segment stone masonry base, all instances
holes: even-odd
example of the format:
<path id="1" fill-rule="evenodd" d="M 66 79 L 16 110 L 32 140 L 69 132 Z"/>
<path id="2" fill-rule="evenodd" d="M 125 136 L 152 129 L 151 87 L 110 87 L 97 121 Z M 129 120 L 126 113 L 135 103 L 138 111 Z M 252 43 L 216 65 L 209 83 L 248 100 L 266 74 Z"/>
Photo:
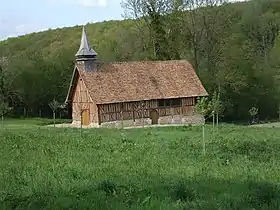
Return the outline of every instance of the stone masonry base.
<path id="1" fill-rule="evenodd" d="M 190 124 L 195 125 L 204 124 L 205 120 L 202 115 L 192 114 L 194 115 L 185 116 L 177 115 L 173 116 L 169 116 L 159 117 L 158 122 L 159 125 L 174 124 L 182 124 L 186 125 Z M 93 123 L 85 127 L 94 127 L 115 128 L 143 126 L 151 125 L 152 123 L 151 119 L 147 118 L 143 118 L 145 119 L 136 119 L 135 121 L 131 120 L 118 121 L 106 122 L 99 125 L 97 123 Z M 78 126 L 80 125 L 80 121 L 73 121 L 72 124 L 74 126 Z"/>

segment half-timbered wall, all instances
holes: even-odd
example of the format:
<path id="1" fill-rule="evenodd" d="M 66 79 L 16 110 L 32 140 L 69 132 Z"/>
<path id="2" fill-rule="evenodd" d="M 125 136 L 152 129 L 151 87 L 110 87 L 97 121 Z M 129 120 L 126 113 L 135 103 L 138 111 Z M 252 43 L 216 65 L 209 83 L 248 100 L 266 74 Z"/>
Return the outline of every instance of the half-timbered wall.
<path id="1" fill-rule="evenodd" d="M 159 113 L 159 117 L 176 115 L 187 115 L 193 112 L 193 108 L 195 103 L 195 98 L 185 98 L 181 99 L 176 99 L 155 100 L 132 102 L 117 103 L 109 104 L 98 105 L 98 108 L 100 123 L 105 122 L 125 120 L 134 120 L 142 118 L 150 118 L 150 111 L 155 110 Z"/>
<path id="2" fill-rule="evenodd" d="M 97 106 L 93 103 L 91 98 L 90 97 L 85 85 L 82 79 L 79 77 L 77 80 L 77 84 L 75 89 L 72 104 L 72 117 L 73 121 L 81 121 L 81 112 L 86 109 L 88 109 L 90 113 L 90 123 L 98 123 L 98 115 Z"/>

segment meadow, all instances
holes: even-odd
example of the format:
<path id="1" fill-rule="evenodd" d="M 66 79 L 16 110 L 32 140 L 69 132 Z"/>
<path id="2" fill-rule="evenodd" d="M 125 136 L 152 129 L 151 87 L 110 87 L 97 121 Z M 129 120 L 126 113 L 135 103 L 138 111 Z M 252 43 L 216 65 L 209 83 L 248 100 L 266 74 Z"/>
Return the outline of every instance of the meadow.
<path id="1" fill-rule="evenodd" d="M 280 209 L 280 129 L 229 125 L 222 125 L 213 137 L 210 125 L 206 127 L 206 155 L 202 153 L 201 134 L 201 127 L 187 126 L 120 130 L 116 129 L 84 129 L 81 136 L 79 129 L 69 128 L 56 128 L 44 127 L 42 121 L 35 120 L 31 121 L 8 121 L 0 132 L 0 209 L 109 209 L 229 209 Z"/>

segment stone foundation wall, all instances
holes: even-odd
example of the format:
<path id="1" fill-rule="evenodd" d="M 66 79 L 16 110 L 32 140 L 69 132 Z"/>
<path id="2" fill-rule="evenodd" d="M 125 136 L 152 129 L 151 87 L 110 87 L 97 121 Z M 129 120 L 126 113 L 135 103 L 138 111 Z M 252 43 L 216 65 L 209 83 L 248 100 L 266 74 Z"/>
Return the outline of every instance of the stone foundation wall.
<path id="1" fill-rule="evenodd" d="M 171 116 L 167 116 L 159 117 L 158 122 L 159 125 L 174 124 L 182 124 L 189 125 L 187 124 L 197 125 L 205 123 L 205 119 L 201 115 L 197 115 L 195 114 L 193 115 L 183 116 L 179 115 Z M 95 127 L 114 128 L 130 127 L 146 125 L 151 125 L 152 121 L 148 118 L 143 118 L 145 119 L 136 119 L 135 122 L 132 120 L 116 121 L 109 122 L 103 123 L 100 126 L 96 123 L 92 123 L 88 126 L 83 126 L 86 127 Z M 80 126 L 80 121 L 73 121 L 72 124 L 74 126 Z"/>
<path id="2" fill-rule="evenodd" d="M 193 115 L 185 116 L 178 115 L 174 116 L 169 116 L 159 117 L 158 123 L 159 125 L 172 124 L 189 124 L 196 125 L 203 124 L 205 121 L 204 117 L 200 115 Z M 135 122 L 132 120 L 124 120 L 123 122 L 119 121 L 115 121 L 103 123 L 99 126 L 101 127 L 114 128 L 128 127 L 139 126 L 145 125 L 151 125 L 152 121 L 148 118 L 143 118 L 145 119 L 136 119 Z"/>
<path id="3" fill-rule="evenodd" d="M 75 120 L 73 120 L 71 124 L 73 127 L 80 127 L 81 123 L 81 121 Z M 84 127 L 88 127 L 91 128 L 89 127 L 95 128 L 100 127 L 98 123 L 91 123 L 91 124 L 87 126 L 82 126 Z"/>
<path id="4" fill-rule="evenodd" d="M 71 125 L 75 126 L 79 126 L 81 122 L 82 121 L 74 120 L 74 118 L 71 124 Z"/>

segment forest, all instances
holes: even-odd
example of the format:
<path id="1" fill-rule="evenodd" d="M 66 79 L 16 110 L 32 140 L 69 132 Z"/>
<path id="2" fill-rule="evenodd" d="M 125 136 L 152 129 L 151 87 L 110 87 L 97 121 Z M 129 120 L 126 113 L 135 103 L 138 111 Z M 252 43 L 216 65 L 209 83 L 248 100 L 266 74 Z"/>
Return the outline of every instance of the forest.
<path id="1" fill-rule="evenodd" d="M 250 116 L 248 112 L 253 106 L 258 109 L 259 119 L 266 120 L 277 119 L 280 113 L 280 38 L 279 34 L 280 26 L 280 2 L 276 0 L 256 0 L 236 3 L 232 3 L 225 0 L 193 0 L 189 1 L 179 0 L 123 0 L 122 5 L 125 12 L 125 19 L 121 21 L 107 21 L 96 23 L 87 23 L 86 28 L 88 37 L 93 49 L 98 53 L 99 59 L 103 62 L 143 60 L 157 60 L 186 59 L 192 64 L 209 94 L 210 99 L 217 96 L 220 104 L 218 112 L 222 121 L 247 121 Z M 75 54 L 79 47 L 81 32 L 81 26 L 71 27 L 45 31 L 8 39 L 0 42 L 0 110 L 14 117 L 52 117 L 52 112 L 48 104 L 54 99 L 61 103 L 65 100 L 74 67 Z M 69 117 L 67 111 L 61 112 L 61 117 Z"/>

